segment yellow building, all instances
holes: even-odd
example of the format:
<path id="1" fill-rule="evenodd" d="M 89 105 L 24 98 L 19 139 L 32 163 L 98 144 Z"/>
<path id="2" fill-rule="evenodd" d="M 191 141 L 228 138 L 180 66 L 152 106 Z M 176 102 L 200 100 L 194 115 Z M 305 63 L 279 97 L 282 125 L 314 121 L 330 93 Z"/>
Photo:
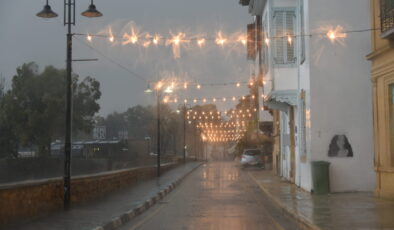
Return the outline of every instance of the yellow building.
<path id="1" fill-rule="evenodd" d="M 375 192 L 379 197 L 394 199 L 394 0 L 371 0 L 372 29 L 372 53 L 366 57 L 372 61 L 373 104 L 374 116 L 374 131 L 375 153 L 375 168 L 377 179 Z"/>

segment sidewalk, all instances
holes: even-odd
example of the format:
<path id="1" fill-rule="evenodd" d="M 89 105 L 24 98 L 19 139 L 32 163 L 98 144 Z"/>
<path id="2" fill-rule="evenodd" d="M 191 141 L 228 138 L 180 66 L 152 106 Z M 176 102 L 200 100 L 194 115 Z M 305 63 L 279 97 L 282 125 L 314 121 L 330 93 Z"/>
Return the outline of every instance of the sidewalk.
<path id="1" fill-rule="evenodd" d="M 325 229 L 345 230 L 355 229 L 359 230 L 366 229 L 394 229 L 394 201 L 385 200 L 374 197 L 372 193 L 337 193 L 326 195 L 313 195 L 288 182 L 282 181 L 270 171 L 251 171 L 249 174 L 264 192 L 278 205 L 298 220 L 307 228 L 312 229 Z"/>
<path id="2" fill-rule="evenodd" d="M 48 216 L 13 226 L 9 226 L 4 229 L 25 230 L 90 230 L 94 229 L 99 230 L 109 230 L 121 225 L 142 212 L 157 202 L 165 195 L 169 192 L 186 176 L 200 165 L 200 162 L 190 162 L 185 165 L 181 165 L 165 173 L 159 178 L 154 178 L 134 185 L 130 187 L 111 194 L 99 200 L 72 207 L 70 211 L 61 211 Z"/>

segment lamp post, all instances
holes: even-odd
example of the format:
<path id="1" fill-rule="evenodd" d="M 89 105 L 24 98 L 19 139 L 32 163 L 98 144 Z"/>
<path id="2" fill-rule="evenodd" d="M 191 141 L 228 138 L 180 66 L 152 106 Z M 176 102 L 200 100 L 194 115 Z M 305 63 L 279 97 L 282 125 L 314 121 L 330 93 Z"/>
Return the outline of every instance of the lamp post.
<path id="1" fill-rule="evenodd" d="M 70 208 L 71 186 L 71 148 L 72 110 L 72 37 L 73 35 L 71 29 L 73 24 L 75 27 L 75 0 L 64 0 L 64 25 L 67 26 L 67 42 L 66 77 L 66 121 L 65 140 L 65 144 L 64 148 L 65 152 L 64 171 L 64 209 L 67 210 Z M 36 14 L 38 17 L 45 18 L 53 18 L 58 16 L 51 8 L 48 3 L 48 0 L 46 0 L 46 4 L 43 9 L 43 10 Z M 88 9 L 81 14 L 86 17 L 99 17 L 103 15 L 97 10 L 92 0 Z"/>
<path id="2" fill-rule="evenodd" d="M 187 109 L 190 109 L 191 107 L 191 105 L 185 103 L 182 105 L 183 104 L 178 105 L 178 109 L 177 112 L 179 113 L 181 112 L 180 107 L 184 107 L 182 108 L 183 112 L 183 162 L 186 163 L 186 131 L 186 121 Z"/>
<path id="3" fill-rule="evenodd" d="M 148 146 L 148 156 L 151 152 L 151 137 L 147 136 L 145 138 L 146 142 L 147 140 Z"/>
<path id="4" fill-rule="evenodd" d="M 159 178 L 161 174 L 160 169 L 161 145 L 161 136 L 161 112 L 160 106 L 161 108 L 161 104 L 160 102 L 162 93 L 163 83 L 159 81 L 156 85 L 155 88 L 155 90 L 157 98 L 157 175 Z M 169 94 L 173 92 L 172 87 L 168 86 L 163 92 Z M 150 84 L 148 84 L 148 86 L 146 90 L 145 89 L 145 93 L 151 93 L 154 91 L 150 88 Z"/>

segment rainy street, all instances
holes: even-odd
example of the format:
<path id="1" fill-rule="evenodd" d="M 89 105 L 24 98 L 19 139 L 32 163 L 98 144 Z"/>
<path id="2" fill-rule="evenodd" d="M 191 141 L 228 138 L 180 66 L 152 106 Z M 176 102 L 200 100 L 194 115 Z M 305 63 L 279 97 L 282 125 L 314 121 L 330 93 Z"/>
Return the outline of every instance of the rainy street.
<path id="1" fill-rule="evenodd" d="M 146 229 L 220 229 L 233 230 L 246 229 L 250 230 L 257 229 L 265 229 L 269 230 L 280 229 L 298 229 L 297 224 L 271 203 L 257 185 L 254 183 L 249 174 L 249 172 L 263 169 L 253 168 L 241 169 L 237 163 L 230 161 L 217 161 L 207 163 L 201 166 L 186 178 L 179 187 L 174 190 L 170 195 L 143 214 L 132 221 L 120 229 L 123 230 Z"/>
<path id="2" fill-rule="evenodd" d="M 145 0 L 141 1 L 119 0 L 28 0 L 0 1 L 0 230 L 278 230 L 394 230 L 394 0 Z"/>

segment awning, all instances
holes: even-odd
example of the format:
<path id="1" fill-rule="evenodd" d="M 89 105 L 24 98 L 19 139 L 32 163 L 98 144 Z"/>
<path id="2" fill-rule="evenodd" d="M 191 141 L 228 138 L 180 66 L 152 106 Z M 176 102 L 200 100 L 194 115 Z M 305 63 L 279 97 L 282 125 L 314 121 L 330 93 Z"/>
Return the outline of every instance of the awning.
<path id="1" fill-rule="evenodd" d="M 272 109 L 280 110 L 287 113 L 289 105 L 290 106 L 297 106 L 298 96 L 297 90 L 275 90 L 277 91 L 272 91 L 264 102 L 265 105 Z"/>

